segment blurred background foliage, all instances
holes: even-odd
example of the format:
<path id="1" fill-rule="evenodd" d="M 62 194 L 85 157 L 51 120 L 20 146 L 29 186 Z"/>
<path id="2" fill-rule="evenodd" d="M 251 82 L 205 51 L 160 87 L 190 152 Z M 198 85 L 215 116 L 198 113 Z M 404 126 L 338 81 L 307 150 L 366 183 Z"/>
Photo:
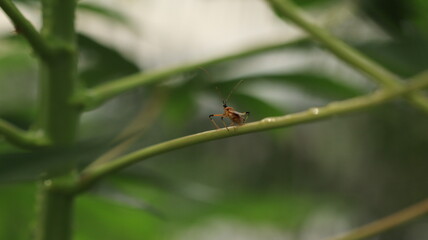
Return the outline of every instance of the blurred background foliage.
<path id="1" fill-rule="evenodd" d="M 321 239 L 367 223 L 427 197 L 428 164 L 426 115 L 400 100 L 362 112 L 289 128 L 219 140 L 160 155 L 112 176 L 76 200 L 75 239 L 130 239 L 199 239 Z M 28 239 L 34 222 L 35 180 L 47 169 L 59 168 L 66 161 L 77 158 L 83 166 L 101 156 L 108 158 L 114 157 L 107 150 L 119 145 L 124 153 L 166 140 L 214 128 L 208 120 L 209 114 L 222 112 L 222 101 L 240 79 L 246 80 L 230 97 L 228 104 L 240 111 L 251 111 L 250 121 L 289 113 L 371 92 L 377 86 L 334 58 L 315 43 L 306 41 L 276 51 L 226 62 L 174 77 L 162 85 L 135 89 L 112 100 L 99 109 L 83 114 L 78 144 L 69 149 L 32 153 L 19 150 L 0 141 L 0 239 Z M 428 68 L 428 2 L 421 0 L 302 0 L 295 2 L 311 14 L 324 20 L 326 27 L 337 36 L 405 79 Z M 2 33 L 0 49 L 0 116 L 23 128 L 29 128 L 36 117 L 37 62 L 24 40 L 10 29 Z M 82 87 L 91 87 L 116 78 L 145 70 L 149 65 L 125 49 L 92 34 L 86 29 L 77 36 L 80 50 L 79 79 Z M 135 31 L 137 24 L 116 6 L 130 3 L 125 1 L 79 1 L 78 17 L 85 13 L 85 21 L 105 21 L 112 26 Z M 378 236 L 374 239 L 401 239 L 418 240 L 428 238 L 428 221 L 426 217 Z M 30 13 L 38 15 L 39 1 L 15 1 Z M 230 1 L 230 4 L 246 5 L 245 1 Z M 229 38 L 223 32 L 217 32 L 217 38 Z M 157 3 L 147 0 L 142 2 L 148 6 Z M 252 28 L 241 22 L 242 28 Z M 199 0 L 209 5 L 211 1 Z"/>

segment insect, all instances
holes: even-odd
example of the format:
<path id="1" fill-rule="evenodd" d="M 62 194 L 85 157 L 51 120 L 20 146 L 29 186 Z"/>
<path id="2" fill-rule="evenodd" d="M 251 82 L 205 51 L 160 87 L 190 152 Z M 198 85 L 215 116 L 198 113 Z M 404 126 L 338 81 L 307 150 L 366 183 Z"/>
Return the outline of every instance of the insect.
<path id="1" fill-rule="evenodd" d="M 250 112 L 240 112 L 236 111 L 233 107 L 227 106 L 227 102 L 233 91 L 241 84 L 243 80 L 239 81 L 230 92 L 226 99 L 223 100 L 223 103 L 224 113 L 220 114 L 213 114 L 209 115 L 209 118 L 213 124 L 218 130 L 220 128 L 219 127 L 216 123 L 213 117 L 220 117 L 223 124 L 228 131 L 228 128 L 224 120 L 224 118 L 229 118 L 231 122 L 230 126 L 234 126 L 236 125 L 240 126 L 244 124 L 249 116 Z"/>

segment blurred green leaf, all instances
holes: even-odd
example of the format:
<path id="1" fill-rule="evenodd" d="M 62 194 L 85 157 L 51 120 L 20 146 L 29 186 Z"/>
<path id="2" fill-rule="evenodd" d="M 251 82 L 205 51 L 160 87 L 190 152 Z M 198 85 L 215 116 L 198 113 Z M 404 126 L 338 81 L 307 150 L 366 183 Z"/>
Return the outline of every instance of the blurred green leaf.
<path id="1" fill-rule="evenodd" d="M 167 126 L 186 126 L 186 122 L 188 122 L 188 118 L 192 113 L 196 107 L 195 100 L 193 95 L 191 91 L 182 89 L 183 90 L 174 90 L 169 99 L 168 103 L 166 104 L 164 113 L 165 115 L 165 119 L 167 122 Z"/>
<path id="2" fill-rule="evenodd" d="M 95 195 L 113 202 L 132 209 L 141 210 L 156 217 L 161 219 L 165 219 L 165 214 L 159 209 L 153 205 L 148 201 L 142 197 L 138 197 L 134 196 L 130 193 L 123 189 L 111 183 L 107 182 L 102 184 L 101 186 L 98 186 L 96 190 L 91 192 Z"/>
<path id="3" fill-rule="evenodd" d="M 34 152 L 30 152 L 11 148 L 3 147 L 4 152 L 0 152 L 0 184 L 5 183 L 9 183 L 29 181 L 35 181 L 39 179 L 42 173 L 47 174 L 46 177 L 56 175 L 63 172 L 67 168 L 71 166 L 71 162 L 79 164 L 83 164 L 96 158 L 101 152 L 105 151 L 108 146 L 102 145 L 91 138 L 91 142 L 81 142 L 71 147 L 65 148 L 58 148 Z"/>
<path id="4" fill-rule="evenodd" d="M 15 73 L 27 72 L 34 69 L 36 65 L 36 58 L 32 54 L 32 50 L 22 36 L 18 35 L 8 35 L 1 38 L 2 45 L 3 45 L 7 48 L 0 50 L 0 80 L 3 78 L 8 77 L 10 74 Z"/>
<path id="5" fill-rule="evenodd" d="M 291 84 L 297 87 L 310 94 L 316 95 L 321 97 L 328 98 L 336 100 L 350 98 L 360 95 L 364 92 L 343 82 L 338 80 L 333 79 L 327 76 L 311 74 L 312 73 L 305 73 L 301 72 L 303 73 L 299 73 L 280 75 L 269 75 L 262 77 L 268 79 L 281 81 L 282 82 Z"/>
<path id="6" fill-rule="evenodd" d="M 22 71 L 28 71 L 33 65 L 34 67 L 34 61 L 31 61 L 31 60 L 28 55 L 28 52 L 16 51 L 18 52 L 10 52 L 0 55 L 0 78 L 5 78 L 12 73 L 16 73 Z"/>
<path id="7" fill-rule="evenodd" d="M 424 70 L 428 69 L 428 54 L 424 54 L 428 52 L 428 40 L 423 38 L 414 36 L 414 38 L 410 38 L 402 39 L 399 41 L 375 42 L 369 42 L 358 45 L 356 47 L 368 56 L 381 64 L 393 72 L 405 78 L 410 77 Z"/>
<path id="8" fill-rule="evenodd" d="M 83 80 L 88 87 L 94 86 L 104 82 L 135 73 L 140 71 L 139 67 L 134 63 L 117 51 L 100 43 L 86 35 L 80 34 L 78 36 L 78 43 L 81 56 L 81 62 L 85 64 L 81 68 L 79 77 Z"/>
<path id="9" fill-rule="evenodd" d="M 411 36 L 419 35 L 423 32 L 425 36 L 428 36 L 428 17 L 426 13 L 428 10 L 428 6 L 427 1 L 421 0 L 411 0 L 407 1 L 397 0 L 361 0 L 357 1 L 359 9 L 364 15 L 368 17 L 386 32 L 387 32 L 392 36 L 398 38 L 404 38 Z"/>
<path id="10" fill-rule="evenodd" d="M 163 231 L 163 221 L 143 211 L 129 208 L 92 195 L 85 195 L 80 197 L 76 205 L 76 216 L 75 239 L 99 239 L 108 240 L 125 239 L 129 240 L 150 239 L 159 239 Z"/>
<path id="11" fill-rule="evenodd" d="M 13 2 L 15 2 L 27 4 L 33 4 L 37 3 L 37 4 L 41 1 L 39 0 L 13 0 Z"/>
<path id="12" fill-rule="evenodd" d="M 294 0 L 295 4 L 296 4 L 302 7 L 312 7 L 326 4 L 334 2 L 337 2 L 337 0 Z"/>
<path id="13" fill-rule="evenodd" d="M 34 100 L 34 87 L 37 80 L 36 68 L 37 64 L 36 58 L 32 55 L 32 50 L 22 36 L 18 35 L 8 35 L 1 38 L 1 43 L 3 47 L 0 51 L 0 89 L 4 90 L 4 93 L 0 97 L 0 117 L 26 130 L 34 120 L 36 104 Z"/>
<path id="14" fill-rule="evenodd" d="M 152 188 L 165 193 L 169 195 L 173 195 L 187 199 L 195 202 L 204 203 L 210 203 L 219 196 L 219 191 L 216 189 L 200 183 L 174 179 L 173 180 L 170 176 L 153 171 L 146 168 L 133 169 L 127 169 L 124 171 L 117 177 L 115 179 L 119 180 L 118 182 L 123 184 L 124 183 L 139 188 L 150 189 Z"/>
<path id="15" fill-rule="evenodd" d="M 135 28 L 129 18 L 124 14 L 116 10 L 115 8 L 107 7 L 103 5 L 98 4 L 85 1 L 78 1 L 77 8 L 78 11 L 82 11 L 87 12 L 94 15 L 97 15 L 104 18 L 104 20 L 109 20 L 122 24 L 127 27 L 129 27 L 133 30 Z M 33 7 L 40 3 L 40 0 L 13 0 L 13 1 L 18 3 L 25 4 L 28 6 Z"/>
<path id="16" fill-rule="evenodd" d="M 289 195 L 281 196 L 277 196 L 270 194 L 266 195 L 248 195 L 244 198 L 240 197 L 229 199 L 220 204 L 212 214 L 216 214 L 218 212 L 224 215 L 241 219 L 247 222 L 252 222 L 259 223 L 268 222 L 291 229 L 296 228 L 303 223 L 320 202 L 316 203 L 312 199 L 305 196 Z"/>
<path id="17" fill-rule="evenodd" d="M 356 2 L 359 4 L 360 10 L 362 12 L 376 23 L 383 29 L 394 36 L 403 35 L 403 23 L 408 20 L 411 14 L 412 8 L 410 4 L 411 1 L 391 0 L 361 0 Z"/>
<path id="18" fill-rule="evenodd" d="M 414 14 L 412 18 L 417 26 L 420 31 L 421 29 L 424 33 L 424 36 L 427 37 L 428 35 L 428 14 L 427 16 L 428 8 L 428 1 L 424 0 L 413 0 L 410 2 L 413 2 L 414 6 Z"/>
<path id="19" fill-rule="evenodd" d="M 274 81 L 286 84 L 290 84 L 297 87 L 306 93 L 328 99 L 337 100 L 349 98 L 361 95 L 363 91 L 355 87 L 351 86 L 347 84 L 342 81 L 336 79 L 332 79 L 331 77 L 304 72 L 297 72 L 295 73 L 273 74 L 265 74 L 248 76 L 230 80 L 226 82 L 218 84 L 221 89 L 233 89 L 233 86 L 237 84 L 240 80 L 251 81 L 261 81 L 265 80 Z"/>
<path id="20" fill-rule="evenodd" d="M 112 8 L 105 7 L 105 6 L 93 3 L 83 2 L 79 2 L 77 6 L 78 10 L 85 11 L 106 18 L 106 20 L 112 20 L 114 21 L 122 24 L 129 27 L 133 27 L 130 20 L 123 14 L 120 12 Z"/>
<path id="21" fill-rule="evenodd" d="M 35 184 L 21 184 L 19 185 L 0 185 L 0 207 L 1 211 L 0 218 L 0 239 L 26 240 L 30 238 L 32 229 L 30 227 L 35 214 L 34 208 L 35 200 Z"/>
<path id="22" fill-rule="evenodd" d="M 186 126 L 189 122 L 189 118 L 194 112 L 196 108 L 196 95 L 200 90 L 205 83 L 207 76 L 204 70 L 195 70 L 197 71 L 190 72 L 177 77 L 177 79 L 173 79 L 169 97 L 164 111 L 165 117 L 164 117 L 167 122 L 167 126 L 171 126 L 174 128 L 177 126 Z M 173 129 L 169 129 L 169 131 L 174 131 Z"/>

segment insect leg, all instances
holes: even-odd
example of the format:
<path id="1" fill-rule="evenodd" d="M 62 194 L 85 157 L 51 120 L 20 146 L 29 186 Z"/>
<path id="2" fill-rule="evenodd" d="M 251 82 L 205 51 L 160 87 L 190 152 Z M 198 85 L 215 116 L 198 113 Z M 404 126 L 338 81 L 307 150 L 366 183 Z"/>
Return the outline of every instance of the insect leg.
<path id="1" fill-rule="evenodd" d="M 244 117 L 243 122 L 244 124 L 249 116 L 250 112 L 245 112 L 245 116 Z"/>
<path id="2" fill-rule="evenodd" d="M 223 123 L 223 124 L 227 131 L 229 131 L 228 127 L 227 126 L 225 120 L 224 122 L 224 118 L 222 115 L 221 120 Z"/>
<path id="3" fill-rule="evenodd" d="M 213 120 L 214 115 L 212 114 L 208 116 L 210 117 L 209 118 L 212 123 L 215 127 L 216 129 L 220 129 L 219 128 L 214 119 Z"/>

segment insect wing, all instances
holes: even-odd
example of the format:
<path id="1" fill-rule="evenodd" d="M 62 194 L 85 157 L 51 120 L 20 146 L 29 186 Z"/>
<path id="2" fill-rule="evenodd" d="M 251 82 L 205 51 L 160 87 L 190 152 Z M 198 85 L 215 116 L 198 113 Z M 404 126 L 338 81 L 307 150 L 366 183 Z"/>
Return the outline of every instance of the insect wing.
<path id="1" fill-rule="evenodd" d="M 231 111 L 232 113 L 244 118 L 249 114 L 247 113 L 243 113 L 235 111 Z"/>

